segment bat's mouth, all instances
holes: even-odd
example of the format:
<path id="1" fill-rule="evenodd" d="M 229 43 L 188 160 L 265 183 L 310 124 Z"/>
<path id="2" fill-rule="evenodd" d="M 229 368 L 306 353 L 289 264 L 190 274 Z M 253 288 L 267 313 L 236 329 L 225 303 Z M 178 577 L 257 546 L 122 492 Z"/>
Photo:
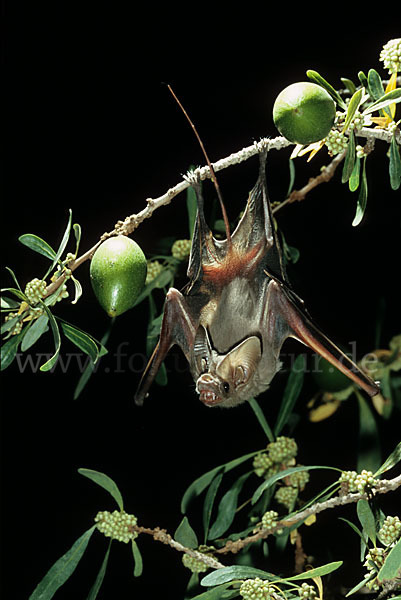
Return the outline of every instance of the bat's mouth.
<path id="1" fill-rule="evenodd" d="M 200 398 L 201 402 L 205 404 L 207 406 L 213 406 L 220 403 L 222 401 L 221 397 L 217 396 L 212 390 L 208 390 L 204 389 L 206 390 L 200 390 Z"/>

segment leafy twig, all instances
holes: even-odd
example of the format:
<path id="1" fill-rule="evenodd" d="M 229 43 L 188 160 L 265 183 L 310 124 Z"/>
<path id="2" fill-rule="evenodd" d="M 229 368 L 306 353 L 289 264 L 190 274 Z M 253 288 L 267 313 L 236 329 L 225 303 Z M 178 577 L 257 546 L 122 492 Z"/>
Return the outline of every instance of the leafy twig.
<path id="1" fill-rule="evenodd" d="M 252 535 L 246 537 L 235 541 L 228 541 L 225 546 L 215 552 L 224 554 L 229 552 L 236 553 L 249 544 L 265 538 L 283 528 L 283 526 L 288 527 L 311 516 L 323 511 L 339 506 L 343 506 L 348 504 L 357 502 L 362 499 L 369 499 L 368 493 L 351 493 L 331 498 L 324 502 L 316 503 L 308 508 L 300 511 L 278 522 L 273 528 L 267 529 L 261 529 Z M 375 494 L 381 494 L 396 490 L 401 484 L 401 475 L 389 480 L 379 480 L 374 490 Z"/>

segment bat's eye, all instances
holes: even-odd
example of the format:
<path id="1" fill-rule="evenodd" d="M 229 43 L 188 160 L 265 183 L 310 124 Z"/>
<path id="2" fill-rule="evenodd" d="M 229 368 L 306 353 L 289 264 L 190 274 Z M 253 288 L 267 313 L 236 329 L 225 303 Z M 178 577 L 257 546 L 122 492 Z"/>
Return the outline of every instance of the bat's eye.
<path id="1" fill-rule="evenodd" d="M 228 393 L 230 389 L 230 386 L 228 382 L 224 382 L 223 384 L 223 388 L 226 393 Z"/>

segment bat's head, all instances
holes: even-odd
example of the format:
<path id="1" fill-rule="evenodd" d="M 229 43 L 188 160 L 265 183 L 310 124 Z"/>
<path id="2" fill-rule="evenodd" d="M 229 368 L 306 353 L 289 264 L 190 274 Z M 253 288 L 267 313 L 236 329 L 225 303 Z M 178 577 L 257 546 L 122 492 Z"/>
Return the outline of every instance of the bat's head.
<path id="1" fill-rule="evenodd" d="M 226 354 L 220 354 L 212 348 L 205 329 L 201 327 L 196 337 L 194 352 L 195 362 L 193 372 L 196 383 L 196 389 L 202 402 L 207 406 L 233 407 L 247 400 L 257 393 L 261 393 L 259 378 L 257 372 L 262 354 L 261 341 L 257 336 L 250 336 L 237 345 Z M 267 385 L 262 386 L 265 390 Z"/>

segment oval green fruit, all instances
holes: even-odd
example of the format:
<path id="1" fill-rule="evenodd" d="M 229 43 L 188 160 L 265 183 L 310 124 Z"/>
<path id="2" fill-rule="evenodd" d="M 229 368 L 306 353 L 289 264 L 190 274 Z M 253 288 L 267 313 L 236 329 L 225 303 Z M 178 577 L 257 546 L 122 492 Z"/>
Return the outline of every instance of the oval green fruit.
<path id="1" fill-rule="evenodd" d="M 344 374 L 323 357 L 319 357 L 315 368 L 313 372 L 313 378 L 320 389 L 329 392 L 337 392 L 346 388 L 352 384 L 351 380 Z"/>
<path id="2" fill-rule="evenodd" d="M 90 276 L 93 290 L 99 303 L 109 316 L 114 317 L 122 314 L 133 306 L 144 285 L 147 271 L 146 257 L 137 243 L 126 236 L 120 235 L 105 240 L 94 253 L 90 266 Z"/>
<path id="3" fill-rule="evenodd" d="M 277 96 L 273 108 L 273 120 L 280 133 L 291 142 L 304 145 L 319 141 L 326 137 L 333 125 L 336 113 L 336 106 L 334 101 L 327 91 L 320 86 L 310 82 L 300 82 L 289 85 Z"/>

